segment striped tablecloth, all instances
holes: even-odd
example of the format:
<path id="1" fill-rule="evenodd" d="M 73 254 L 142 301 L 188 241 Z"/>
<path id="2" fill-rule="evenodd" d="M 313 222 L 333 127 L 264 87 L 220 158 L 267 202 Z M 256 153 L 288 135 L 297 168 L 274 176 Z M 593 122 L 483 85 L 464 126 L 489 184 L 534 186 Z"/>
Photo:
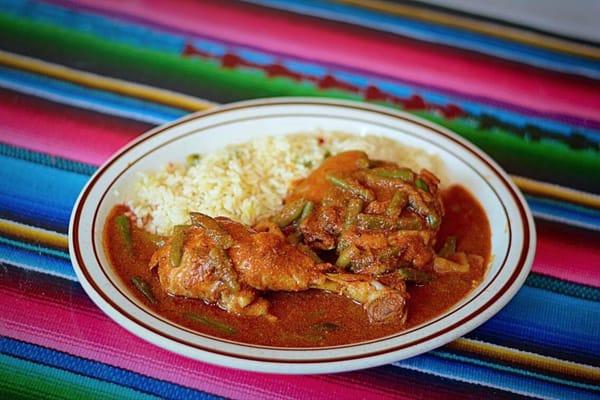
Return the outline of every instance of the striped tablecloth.
<path id="1" fill-rule="evenodd" d="M 386 398 L 548 398 L 579 399 L 600 397 L 600 85 L 600 47 L 591 43 L 437 8 L 428 10 L 418 3 L 382 1 L 257 0 L 249 2 L 185 0 L 52 0 L 0 0 L 0 398 Z M 536 217 L 539 239 L 533 272 L 512 302 L 491 320 L 463 338 L 430 353 L 379 368 L 335 375 L 281 376 L 231 370 L 193 361 L 153 346 L 124 331 L 91 303 L 77 282 L 68 256 L 66 231 L 74 200 L 95 169 L 119 148 L 148 129 L 194 111 L 239 99 L 296 95 L 323 96 L 374 102 L 408 111 L 448 127 L 484 149 L 507 170 L 524 193 Z"/>

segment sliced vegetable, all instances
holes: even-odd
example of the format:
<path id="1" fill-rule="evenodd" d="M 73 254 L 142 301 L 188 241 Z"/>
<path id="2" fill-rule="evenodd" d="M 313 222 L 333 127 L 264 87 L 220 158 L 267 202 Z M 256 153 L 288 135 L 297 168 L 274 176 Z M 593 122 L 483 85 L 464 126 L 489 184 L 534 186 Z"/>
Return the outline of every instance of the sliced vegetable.
<path id="1" fill-rule="evenodd" d="M 399 218 L 396 222 L 396 228 L 400 230 L 418 230 L 422 229 L 422 219 L 416 216 L 409 216 L 407 217 L 403 217 Z"/>
<path id="2" fill-rule="evenodd" d="M 333 175 L 327 175 L 326 177 L 327 181 L 336 186 L 355 195 L 359 196 L 363 200 L 369 202 L 374 200 L 375 197 L 372 191 L 359 185 L 359 184 L 352 183 L 342 178 L 337 177 Z"/>
<path id="3" fill-rule="evenodd" d="M 295 220 L 299 218 L 306 204 L 306 200 L 302 199 L 298 199 L 291 202 L 284 205 L 284 206 L 277 214 L 272 217 L 272 221 L 280 227 L 284 227 L 289 225 Z"/>
<path id="4" fill-rule="evenodd" d="M 408 202 L 408 195 L 404 192 L 400 191 L 396 191 L 390 201 L 386 210 L 386 215 L 393 218 L 399 215 Z"/>
<path id="5" fill-rule="evenodd" d="M 438 255 L 441 257 L 447 258 L 454 255 L 456 251 L 457 240 L 455 236 L 448 236 L 445 241 L 441 249 L 439 250 Z"/>
<path id="6" fill-rule="evenodd" d="M 120 239 L 125 245 L 130 252 L 132 248 L 132 238 L 130 221 L 128 217 L 124 215 L 118 215 L 114 220 Z"/>
<path id="7" fill-rule="evenodd" d="M 470 267 L 468 263 L 462 264 L 438 256 L 434 258 L 433 268 L 436 272 L 441 274 L 450 273 L 464 273 L 469 272 Z"/>
<path id="8" fill-rule="evenodd" d="M 433 213 L 432 213 L 428 215 L 427 214 L 426 219 L 427 224 L 431 229 L 435 229 L 439 226 L 440 222 L 440 219 L 437 214 Z"/>
<path id="9" fill-rule="evenodd" d="M 369 171 L 378 176 L 388 178 L 400 179 L 407 182 L 412 182 L 415 177 L 415 173 L 407 168 L 390 169 L 384 168 L 374 168 Z"/>
<path id="10" fill-rule="evenodd" d="M 360 169 L 364 169 L 368 168 L 370 164 L 368 158 L 364 157 L 366 158 L 360 158 L 356 160 L 356 166 Z"/>
<path id="11" fill-rule="evenodd" d="M 224 323 L 209 317 L 203 315 L 192 313 L 187 313 L 183 316 L 193 321 L 198 322 L 206 326 L 214 329 L 223 333 L 231 335 L 235 334 L 238 331 L 233 327 Z"/>
<path id="12" fill-rule="evenodd" d="M 222 280 L 229 289 L 234 293 L 239 291 L 240 286 L 238 282 L 237 274 L 229 257 L 225 251 L 218 246 L 214 246 L 210 251 L 208 256 L 211 263 L 220 274 Z"/>
<path id="13" fill-rule="evenodd" d="M 394 227 L 394 223 L 390 218 L 381 215 L 365 214 L 362 213 L 357 216 L 357 226 L 362 229 L 365 230 L 390 229 Z"/>
<path id="14" fill-rule="evenodd" d="M 404 280 L 414 282 L 418 284 L 425 284 L 430 282 L 433 278 L 431 275 L 425 272 L 418 270 L 414 268 L 407 267 L 405 268 L 401 268 L 396 271 Z"/>
<path id="15" fill-rule="evenodd" d="M 311 201 L 307 201 L 304 206 L 301 213 L 298 224 L 301 224 L 311 215 L 314 210 L 314 203 Z"/>
<path id="16" fill-rule="evenodd" d="M 149 284 L 140 277 L 136 276 L 131 279 L 132 283 L 137 290 L 153 305 L 157 303 L 157 301 L 155 297 Z"/>
<path id="17" fill-rule="evenodd" d="M 218 221 L 204 214 L 197 212 L 190 212 L 190 217 L 192 225 L 197 226 L 203 228 L 207 235 L 216 242 L 216 244 L 225 249 L 230 248 L 234 243 L 233 239 L 225 229 L 220 225 Z"/>
<path id="18" fill-rule="evenodd" d="M 418 178 L 415 182 L 415 186 L 420 189 L 424 191 L 429 193 L 429 187 L 427 183 L 422 178 Z"/>
<path id="19" fill-rule="evenodd" d="M 195 154 L 189 154 L 186 158 L 186 163 L 190 166 L 195 165 L 200 159 L 201 158 L 199 154 L 193 153 Z"/>
<path id="20" fill-rule="evenodd" d="M 171 245 L 169 253 L 169 261 L 172 268 L 176 268 L 180 265 L 183 252 L 183 248 L 185 237 L 186 232 L 190 225 L 178 225 L 174 227 L 171 241 Z"/>
<path id="21" fill-rule="evenodd" d="M 357 198 L 350 199 L 346 208 L 345 213 L 344 219 L 343 228 L 346 229 L 350 228 L 355 223 L 357 215 L 362 211 L 363 205 L 363 201 Z"/>
<path id="22" fill-rule="evenodd" d="M 298 248 L 305 254 L 309 256 L 315 263 L 323 263 L 323 260 L 309 247 L 303 244 L 298 244 Z"/>
<path id="23" fill-rule="evenodd" d="M 336 261 L 336 266 L 343 268 L 345 268 L 349 266 L 352 261 L 352 259 L 358 255 L 359 251 L 354 245 L 349 245 L 349 246 L 342 250 Z"/>
<path id="24" fill-rule="evenodd" d="M 330 322 L 320 322 L 322 323 L 318 323 L 311 325 L 311 329 L 319 333 L 328 333 L 340 329 L 340 326 L 334 323 Z"/>

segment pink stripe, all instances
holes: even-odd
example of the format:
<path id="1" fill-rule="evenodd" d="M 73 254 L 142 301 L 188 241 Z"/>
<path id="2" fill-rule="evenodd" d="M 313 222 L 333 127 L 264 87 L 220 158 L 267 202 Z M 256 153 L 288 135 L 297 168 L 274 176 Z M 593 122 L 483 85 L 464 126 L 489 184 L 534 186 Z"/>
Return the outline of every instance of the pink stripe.
<path id="1" fill-rule="evenodd" d="M 593 286 L 600 287 L 600 275 L 599 271 L 600 263 L 600 242 L 598 233 L 572 228 L 562 225 L 548 223 L 537 221 L 538 237 L 538 243 L 532 271 L 556 277 L 560 279 Z"/>
<path id="2" fill-rule="evenodd" d="M 98 361 L 160 379 L 224 396 L 236 398 L 268 398 L 272 399 L 293 398 L 327 399 L 332 398 L 400 398 L 401 393 L 387 388 L 369 388 L 364 381 L 361 386 L 341 384 L 333 375 L 330 380 L 316 376 L 292 376 L 270 375 L 239 371 L 213 366 L 195 361 L 158 348 L 134 336 L 118 326 L 87 301 L 89 309 L 74 311 L 69 305 L 56 303 L 0 288 L 0 300 L 3 310 L 0 320 L 0 333 L 6 336 Z"/>
<path id="3" fill-rule="evenodd" d="M 109 13 L 116 13 L 157 23 L 167 26 L 248 46 L 259 44 L 264 50 L 279 53 L 283 51 L 292 56 L 312 59 L 321 62 L 361 69 L 427 86 L 434 86 L 448 90 L 457 90 L 472 96 L 478 96 L 550 113 L 567 114 L 581 118 L 600 119 L 600 83 L 592 80 L 570 76 L 470 53 L 363 30 L 352 29 L 338 24 L 315 23 L 304 17 L 280 13 L 247 5 L 224 4 L 220 2 L 180 0 L 175 8 L 171 0 L 141 0 L 134 2 L 125 2 L 117 0 L 77 0 L 76 3 Z"/>
<path id="4" fill-rule="evenodd" d="M 149 125 L 118 118 L 114 118 L 103 115 L 53 103 L 27 96 L 0 91 L 0 141 L 32 150 L 96 165 L 100 164 L 112 155 L 115 151 L 140 134 L 149 129 Z"/>

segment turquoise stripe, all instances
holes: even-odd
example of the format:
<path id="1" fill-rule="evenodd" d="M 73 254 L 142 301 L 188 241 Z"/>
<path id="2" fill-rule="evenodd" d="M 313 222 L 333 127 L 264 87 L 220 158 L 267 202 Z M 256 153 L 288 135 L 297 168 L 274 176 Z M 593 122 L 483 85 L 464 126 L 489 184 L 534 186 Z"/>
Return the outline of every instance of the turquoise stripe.
<path id="1" fill-rule="evenodd" d="M 345 22 L 393 33 L 429 42 L 462 48 L 533 65 L 538 67 L 587 76 L 593 78 L 600 78 L 600 63 L 590 59 L 552 51 L 519 43 L 443 26 L 414 20 L 352 6 L 332 2 L 309 0 L 298 0 L 291 2 L 284 0 L 249 0 L 252 2 L 272 7 L 333 20 Z"/>
<path id="2" fill-rule="evenodd" d="M 464 382 L 496 388 L 523 395 L 539 398 L 556 399 L 587 400 L 596 399 L 598 395 L 596 392 L 538 379 L 537 377 L 514 374 L 508 371 L 494 370 L 481 365 L 469 364 L 460 361 L 447 359 L 430 353 L 398 362 L 392 365 L 408 369 L 432 374 L 439 376 Z"/>
<path id="3" fill-rule="evenodd" d="M 440 93 L 426 88 L 397 81 L 392 81 L 361 73 L 347 71 L 337 68 L 330 68 L 299 60 L 284 57 L 212 40 L 195 38 L 191 40 L 197 48 L 219 58 L 228 51 L 233 50 L 250 62 L 261 64 L 281 63 L 292 71 L 300 74 L 319 77 L 331 73 L 338 78 L 365 89 L 368 85 L 375 85 L 396 96 L 408 97 L 417 93 L 430 103 L 442 105 L 451 103 L 456 104 L 475 117 L 491 114 L 507 123 L 523 126 L 530 124 L 566 137 L 571 136 L 574 131 L 595 142 L 600 144 L 600 132 L 570 124 L 535 116 L 530 116 L 493 106 L 466 99 L 456 95 Z M 188 34 L 178 34 L 134 23 L 121 21 L 116 19 L 43 3 L 32 3 L 25 0 L 0 0 L 0 9 L 15 15 L 19 15 L 37 21 L 67 26 L 71 29 L 77 29 L 107 39 L 140 47 L 153 49 L 173 54 L 180 54 L 184 42 L 190 39 Z"/>
<path id="4" fill-rule="evenodd" d="M 54 276 L 76 282 L 77 278 L 70 260 L 66 260 L 61 257 L 56 257 L 49 255 L 23 249 L 18 247 L 14 247 L 6 244 L 0 243 L 0 262 L 6 265 L 11 265 L 29 271 L 33 271 Z"/>
<path id="5" fill-rule="evenodd" d="M 0 236 L 0 244 L 2 244 L 43 255 L 46 255 L 65 259 L 70 261 L 70 257 L 68 253 L 60 250 L 54 249 L 37 244 L 33 244 L 22 241 L 10 239 L 2 236 Z"/>
<path id="6" fill-rule="evenodd" d="M 0 87 L 43 98 L 55 102 L 98 112 L 158 125 L 174 120 L 188 113 L 187 111 L 157 104 L 99 90 L 88 88 L 38 75 L 11 69 L 0 67 Z"/>
<path id="7" fill-rule="evenodd" d="M 0 353 L 0 376 L 5 377 L 12 376 L 17 380 L 19 375 L 25 375 L 31 377 L 37 377 L 43 380 L 45 384 L 51 385 L 59 390 L 60 386 L 65 385 L 76 392 L 64 392 L 61 397 L 66 395 L 70 398 L 77 398 L 81 396 L 86 397 L 92 392 L 96 398 L 109 399 L 158 399 L 159 397 L 154 396 L 116 384 L 105 382 L 75 373 L 56 368 L 9 356 Z M 76 388 L 83 388 L 79 390 Z"/>

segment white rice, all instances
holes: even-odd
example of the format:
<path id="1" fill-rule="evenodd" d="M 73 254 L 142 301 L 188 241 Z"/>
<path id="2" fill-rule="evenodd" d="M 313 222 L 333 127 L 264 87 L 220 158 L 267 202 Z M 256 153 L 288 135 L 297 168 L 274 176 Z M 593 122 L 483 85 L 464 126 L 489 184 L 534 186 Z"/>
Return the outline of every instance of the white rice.
<path id="1" fill-rule="evenodd" d="M 279 208 L 291 182 L 306 176 L 321 163 L 327 153 L 334 154 L 348 150 L 361 150 L 366 152 L 370 158 L 392 161 L 417 171 L 425 167 L 443 179 L 443 166 L 440 159 L 422 150 L 405 146 L 391 139 L 378 136 L 359 136 L 342 133 L 320 133 L 298 134 L 259 138 L 243 144 L 232 145 L 211 154 L 201 156 L 200 160 L 192 166 L 184 164 L 168 164 L 161 171 L 142 173 L 134 189 L 135 195 L 126 202 L 137 216 L 139 226 L 158 234 L 169 234 L 174 225 L 188 223 L 190 211 L 198 211 L 211 216 L 225 216 L 244 223 L 249 224 Z M 323 139 L 324 143 L 319 143 L 319 138 Z"/>

